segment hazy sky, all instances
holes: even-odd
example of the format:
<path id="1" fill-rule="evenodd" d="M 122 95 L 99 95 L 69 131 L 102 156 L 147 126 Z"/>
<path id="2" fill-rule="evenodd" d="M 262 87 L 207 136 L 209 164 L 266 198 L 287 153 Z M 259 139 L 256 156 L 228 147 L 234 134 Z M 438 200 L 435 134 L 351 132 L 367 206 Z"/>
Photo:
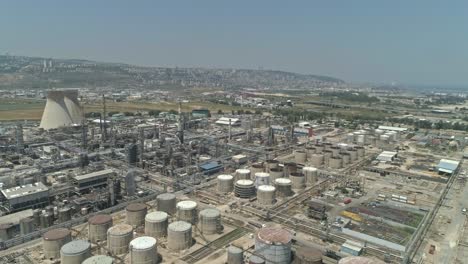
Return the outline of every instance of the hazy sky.
<path id="1" fill-rule="evenodd" d="M 76 58 L 159 66 L 191 66 L 277 69 L 305 73 L 330 75 L 350 81 L 390 83 L 394 81 L 415 84 L 427 84 L 468 85 L 468 1 L 397 0 L 379 1 L 342 0 L 304 1 L 244 0 L 141 1 L 97 0 L 58 1 L 40 0 L 0 1 L 0 53 L 68 58 Z"/>

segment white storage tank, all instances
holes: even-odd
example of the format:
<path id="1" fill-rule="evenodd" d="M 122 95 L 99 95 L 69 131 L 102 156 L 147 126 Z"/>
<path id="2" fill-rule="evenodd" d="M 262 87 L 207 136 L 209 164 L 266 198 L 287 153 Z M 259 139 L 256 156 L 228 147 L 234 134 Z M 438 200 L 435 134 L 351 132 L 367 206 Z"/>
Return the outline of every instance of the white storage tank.
<path id="1" fill-rule="evenodd" d="M 168 218 L 169 218 L 167 213 L 165 212 L 160 211 L 156 211 L 154 212 L 148 213 L 145 217 L 145 234 L 152 237 L 156 238 L 165 237 L 167 236 Z"/>
<path id="2" fill-rule="evenodd" d="M 233 191 L 234 183 L 234 178 L 232 175 L 222 174 L 224 175 L 219 175 L 217 178 L 217 189 L 219 193 L 229 193 Z"/>
<path id="3" fill-rule="evenodd" d="M 329 161 L 329 167 L 333 169 L 338 169 L 342 168 L 342 161 L 341 157 L 331 157 Z"/>
<path id="4" fill-rule="evenodd" d="M 109 256 L 103 255 L 97 255 L 86 259 L 82 264 L 113 264 L 115 263 L 113 258 Z"/>
<path id="5" fill-rule="evenodd" d="M 170 215 L 174 215 L 176 212 L 176 195 L 172 193 L 164 193 L 159 195 L 158 195 L 156 199 L 157 203 L 157 207 L 158 211 L 162 211 L 167 213 Z"/>
<path id="6" fill-rule="evenodd" d="M 292 189 L 298 189 L 296 190 L 304 189 L 305 187 L 305 179 L 304 174 L 303 174 L 299 172 L 295 172 L 290 174 L 289 178 L 291 181 L 292 185 Z"/>
<path id="7" fill-rule="evenodd" d="M 313 167 L 303 167 L 303 170 L 302 170 L 305 177 L 305 182 L 306 186 L 313 186 L 317 182 L 318 176 L 318 172 L 317 168 Z"/>
<path id="8" fill-rule="evenodd" d="M 133 239 L 129 245 L 130 255 L 130 264 L 155 264 L 158 262 L 157 245 L 157 241 L 155 238 L 147 236 L 144 236 Z"/>
<path id="9" fill-rule="evenodd" d="M 274 186 L 268 185 L 262 185 L 258 187 L 257 192 L 257 202 L 262 205 L 272 205 L 275 201 L 275 193 L 276 189 Z"/>
<path id="10" fill-rule="evenodd" d="M 235 185 L 235 196 L 239 197 L 240 198 L 247 199 L 251 198 L 255 196 L 255 186 L 253 181 L 249 180 L 238 180 Z"/>
<path id="11" fill-rule="evenodd" d="M 315 167 L 319 167 L 323 165 L 324 161 L 324 155 L 322 154 L 313 154 L 310 158 L 311 165 Z"/>
<path id="12" fill-rule="evenodd" d="M 88 241 L 82 240 L 74 240 L 62 246 L 62 247 L 60 251 L 61 261 L 62 264 L 80 264 L 88 258 L 91 257 L 91 245 Z"/>
<path id="13" fill-rule="evenodd" d="M 351 163 L 355 162 L 358 158 L 357 154 L 357 150 L 353 148 L 349 149 L 348 148 L 348 152 L 350 155 L 350 161 Z"/>
<path id="14" fill-rule="evenodd" d="M 287 263 L 291 263 L 291 251 L 292 237 L 291 233 L 284 229 L 278 228 L 262 228 L 256 233 L 255 240 L 255 252 L 261 252 L 266 264 Z"/>
<path id="15" fill-rule="evenodd" d="M 316 153 L 316 151 L 315 147 L 306 147 L 307 158 L 308 158 L 312 157 L 310 156 Z"/>
<path id="16" fill-rule="evenodd" d="M 244 262 L 243 249 L 239 248 L 240 247 L 232 246 L 232 245 L 228 248 L 227 259 L 227 264 L 244 264 Z"/>
<path id="17" fill-rule="evenodd" d="M 108 250 L 113 254 L 117 255 L 124 254 L 128 252 L 128 246 L 130 242 L 133 238 L 133 226 L 126 224 L 119 224 L 110 228 L 107 232 L 108 243 L 107 244 Z"/>
<path id="18" fill-rule="evenodd" d="M 195 201 L 191 201 L 187 200 L 188 201 L 182 201 L 178 203 L 177 204 L 177 218 L 179 221 L 183 221 L 188 222 L 194 225 L 197 221 L 197 204 Z"/>
<path id="19" fill-rule="evenodd" d="M 219 210 L 214 208 L 210 208 L 200 211 L 200 231 L 204 234 L 213 234 L 220 233 L 223 229 L 223 227 L 221 223 L 221 214 Z"/>
<path id="20" fill-rule="evenodd" d="M 292 189 L 292 184 L 290 179 L 286 178 L 279 178 L 275 180 L 276 192 L 276 196 L 283 197 L 287 197 L 292 195 L 293 194 Z"/>
<path id="21" fill-rule="evenodd" d="M 350 154 L 345 152 L 346 153 L 341 153 L 342 163 L 343 161 L 343 166 L 345 166 L 349 164 L 350 164 Z"/>
<path id="22" fill-rule="evenodd" d="M 133 226 L 136 227 L 140 226 L 144 224 L 145 215 L 147 214 L 147 208 L 146 204 L 142 203 L 134 203 L 130 204 L 126 207 L 127 223 L 128 224 Z"/>
<path id="23" fill-rule="evenodd" d="M 276 167 L 278 168 L 274 168 L 270 169 L 269 173 L 270 175 L 270 182 L 274 182 L 277 178 L 283 178 L 284 174 L 283 173 L 283 168 L 281 167 Z"/>
<path id="24" fill-rule="evenodd" d="M 168 227 L 168 248 L 171 250 L 178 251 L 187 249 L 191 247 L 192 243 L 192 226 L 190 223 L 182 221 L 177 221 L 172 223 Z"/>
<path id="25" fill-rule="evenodd" d="M 364 158 L 365 154 L 365 148 L 360 146 L 358 146 L 356 147 L 357 153 L 357 155 L 359 159 L 360 159 Z"/>
<path id="26" fill-rule="evenodd" d="M 333 152 L 330 150 L 324 150 L 323 152 L 324 160 L 324 164 L 325 166 L 329 166 L 329 162 L 331 157 L 333 156 Z"/>
<path id="27" fill-rule="evenodd" d="M 338 157 L 339 155 L 339 153 L 341 149 L 339 147 L 335 146 L 331 147 L 330 149 L 332 152 L 332 157 Z"/>
<path id="28" fill-rule="evenodd" d="M 251 173 L 250 175 L 250 179 L 255 179 L 255 174 L 259 172 L 264 172 L 264 167 L 263 163 L 255 163 L 254 165 L 253 163 L 250 169 Z"/>
<path id="29" fill-rule="evenodd" d="M 359 134 L 361 135 L 357 135 L 356 140 L 357 144 L 362 145 L 366 144 L 365 143 L 365 135 L 363 134 Z"/>
<path id="30" fill-rule="evenodd" d="M 88 238 L 92 243 L 103 242 L 107 241 L 107 230 L 111 227 L 113 223 L 111 215 L 99 214 L 88 219 Z"/>
<path id="31" fill-rule="evenodd" d="M 236 172 L 236 180 L 249 179 L 250 179 L 250 177 L 251 171 L 248 169 L 237 169 Z"/>
<path id="32" fill-rule="evenodd" d="M 43 249 L 44 255 L 46 259 L 56 259 L 60 258 L 60 250 L 62 246 L 71 241 L 71 233 L 69 229 L 63 228 L 58 228 L 48 231 L 43 234 Z"/>
<path id="33" fill-rule="evenodd" d="M 306 162 L 307 158 L 307 153 L 305 151 L 301 150 L 296 150 L 294 155 L 295 157 L 295 162 L 300 164 L 304 164 Z"/>
<path id="34" fill-rule="evenodd" d="M 323 152 L 324 148 L 325 148 L 323 144 L 317 144 L 313 147 L 316 149 L 316 153 L 319 154 L 321 154 Z"/>
<path id="35" fill-rule="evenodd" d="M 268 173 L 262 172 L 258 172 L 256 173 L 255 174 L 255 184 L 256 188 L 257 188 L 262 185 L 269 185 L 270 183 L 270 174 Z"/>

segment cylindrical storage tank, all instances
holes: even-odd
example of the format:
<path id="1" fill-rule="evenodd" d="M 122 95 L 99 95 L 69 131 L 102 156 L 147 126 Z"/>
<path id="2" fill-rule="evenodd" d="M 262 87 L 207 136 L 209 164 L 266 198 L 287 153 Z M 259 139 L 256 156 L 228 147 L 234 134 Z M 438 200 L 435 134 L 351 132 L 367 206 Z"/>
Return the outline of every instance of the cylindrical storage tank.
<path id="1" fill-rule="evenodd" d="M 191 247 L 192 243 L 192 226 L 190 223 L 182 221 L 178 221 L 171 223 L 168 227 L 168 249 L 178 251 L 187 249 Z"/>
<path id="2" fill-rule="evenodd" d="M 358 146 L 356 147 L 357 153 L 357 155 L 359 159 L 364 158 L 365 154 L 365 150 L 364 147 Z"/>
<path id="3" fill-rule="evenodd" d="M 325 166 L 329 166 L 329 162 L 331 157 L 333 156 L 333 152 L 330 150 L 324 150 L 323 152 L 324 160 L 324 164 Z"/>
<path id="4" fill-rule="evenodd" d="M 339 156 L 340 148 L 336 146 L 331 147 L 330 149 L 332 152 L 332 157 L 337 157 Z"/>
<path id="5" fill-rule="evenodd" d="M 333 145 L 332 143 L 328 142 L 324 143 L 323 142 L 324 150 L 330 150 Z"/>
<path id="6" fill-rule="evenodd" d="M 292 195 L 292 184 L 290 179 L 286 178 L 279 178 L 275 180 L 276 192 L 276 196 L 283 197 L 287 197 Z"/>
<path id="7" fill-rule="evenodd" d="M 244 264 L 243 251 L 244 250 L 240 248 L 232 245 L 228 248 L 227 253 L 227 264 Z"/>
<path id="8" fill-rule="evenodd" d="M 298 248 L 295 252 L 294 257 L 294 263 L 301 264 L 322 264 L 322 252 L 319 250 L 309 247 L 308 247 L 303 246 Z"/>
<path id="9" fill-rule="evenodd" d="M 300 164 L 304 164 L 305 163 L 307 159 L 307 155 L 305 151 L 300 150 L 296 150 L 294 154 L 295 158 L 295 162 Z"/>
<path id="10" fill-rule="evenodd" d="M 318 176 L 318 172 L 317 168 L 313 167 L 303 167 L 303 170 L 302 170 L 305 177 L 305 182 L 306 186 L 313 186 L 317 182 Z"/>
<path id="11" fill-rule="evenodd" d="M 289 178 L 291 181 L 292 185 L 292 189 L 298 189 L 298 190 L 306 188 L 305 187 L 305 179 L 304 174 L 303 174 L 299 172 L 295 172 L 290 174 Z"/>
<path id="12" fill-rule="evenodd" d="M 112 254 L 117 255 L 124 254 L 128 252 L 128 247 L 130 242 L 133 238 L 133 226 L 126 224 L 118 224 L 108 229 L 107 234 L 107 245 L 108 249 Z"/>
<path id="13" fill-rule="evenodd" d="M 253 163 L 250 169 L 251 173 L 250 175 L 250 179 L 255 179 L 255 174 L 259 172 L 264 172 L 264 168 L 263 163 L 255 163 L 254 165 Z"/>
<path id="14" fill-rule="evenodd" d="M 313 147 L 316 149 L 316 153 L 319 154 L 321 154 L 323 152 L 324 148 L 325 148 L 323 144 L 317 144 Z"/>
<path id="15" fill-rule="evenodd" d="M 338 169 L 342 168 L 342 161 L 341 157 L 331 157 L 329 161 L 329 167 L 333 169 Z"/>
<path id="16" fill-rule="evenodd" d="M 234 178 L 232 175 L 228 175 L 224 174 L 225 175 L 219 175 L 217 178 L 217 189 L 219 193 L 228 193 L 233 191 L 234 182 Z"/>
<path id="17" fill-rule="evenodd" d="M 91 245 L 88 241 L 82 240 L 74 240 L 70 242 L 69 242 L 63 246 L 62 247 L 60 251 L 61 261 L 62 264 L 80 264 L 88 258 L 91 257 Z"/>
<path id="18" fill-rule="evenodd" d="M 25 235 L 30 233 L 34 231 L 34 219 L 31 217 L 26 217 L 28 218 L 24 218 L 19 221 L 20 225 L 20 233 L 21 235 Z"/>
<path id="19" fill-rule="evenodd" d="M 39 227 L 41 222 L 40 219 L 41 215 L 41 211 L 42 210 L 37 209 L 33 210 L 33 217 L 35 226 Z"/>
<path id="20" fill-rule="evenodd" d="M 343 166 L 345 166 L 349 164 L 350 164 L 350 154 L 348 153 L 341 153 L 342 163 L 343 161 Z"/>
<path id="21" fill-rule="evenodd" d="M 277 178 L 283 178 L 283 176 L 284 176 L 282 167 L 276 167 L 278 168 L 274 168 L 270 169 L 270 173 L 269 171 L 270 177 L 270 182 L 274 182 Z"/>
<path id="22" fill-rule="evenodd" d="M 307 156 L 308 158 L 312 155 L 316 153 L 316 151 L 315 147 L 307 147 L 306 150 Z"/>
<path id="23" fill-rule="evenodd" d="M 387 143 L 390 141 L 390 136 L 385 134 L 381 135 L 380 135 L 379 139 L 384 142 Z"/>
<path id="24" fill-rule="evenodd" d="M 265 170 L 266 172 L 270 172 L 272 168 L 278 168 L 279 162 L 276 160 L 267 160 L 265 163 Z"/>
<path id="25" fill-rule="evenodd" d="M 158 262 L 157 245 L 157 241 L 155 238 L 147 236 L 144 236 L 133 239 L 129 245 L 130 257 L 130 264 L 155 264 Z"/>
<path id="26" fill-rule="evenodd" d="M 264 258 L 260 257 L 261 253 L 258 255 L 251 255 L 249 259 L 249 264 L 264 264 L 266 263 Z"/>
<path id="27" fill-rule="evenodd" d="M 60 258 L 60 250 L 62 246 L 71 241 L 71 233 L 69 229 L 63 228 L 59 228 L 48 231 L 44 233 L 42 238 L 43 248 L 44 257 L 47 259 L 56 259 Z"/>
<path id="28" fill-rule="evenodd" d="M 349 149 L 348 152 L 350 155 L 350 161 L 351 163 L 357 160 L 358 156 L 357 158 L 357 150 L 355 149 Z"/>
<path id="29" fill-rule="evenodd" d="M 271 205 L 274 203 L 275 199 L 275 193 L 276 189 L 274 186 L 270 185 L 261 185 L 263 186 L 259 186 L 257 190 L 257 202 L 262 205 Z"/>
<path id="30" fill-rule="evenodd" d="M 269 185 L 270 183 L 270 174 L 265 172 L 257 172 L 255 175 L 255 185 L 257 188 L 262 185 Z"/>
<path id="31" fill-rule="evenodd" d="M 82 264 L 112 264 L 114 263 L 114 259 L 112 257 L 104 255 L 97 255 L 86 259 Z"/>
<path id="32" fill-rule="evenodd" d="M 356 139 L 356 143 L 360 145 L 364 145 L 365 141 L 365 135 L 363 134 L 359 134 L 361 135 L 357 135 Z"/>
<path id="33" fill-rule="evenodd" d="M 88 238 L 90 242 L 95 243 L 99 242 L 103 242 L 107 240 L 107 231 L 111 226 L 112 228 L 113 221 L 111 215 L 99 214 L 88 219 Z"/>
<path id="34" fill-rule="evenodd" d="M 319 167 L 323 165 L 324 161 L 324 155 L 322 154 L 313 154 L 310 158 L 311 165 L 315 167 Z"/>
<path id="35" fill-rule="evenodd" d="M 165 212 L 160 211 L 157 211 L 149 213 L 145 216 L 145 234 L 148 236 L 155 237 L 153 238 L 165 237 L 167 236 L 168 218 L 169 218 L 167 213 Z"/>
<path id="36" fill-rule="evenodd" d="M 237 169 L 236 172 L 236 180 L 250 179 L 250 177 L 251 171 L 248 169 Z"/>
<path id="37" fill-rule="evenodd" d="M 164 193 L 159 195 L 158 195 L 156 199 L 157 203 L 157 207 L 158 211 L 162 211 L 172 215 L 176 213 L 176 195 L 172 193 Z"/>
<path id="38" fill-rule="evenodd" d="M 71 220 L 71 208 L 69 207 L 63 207 L 58 210 L 58 221 L 59 223 L 63 223 L 68 221 Z"/>
<path id="39" fill-rule="evenodd" d="M 349 143 L 353 143 L 354 141 L 354 134 L 352 133 L 348 133 L 346 137 L 346 141 Z"/>
<path id="40" fill-rule="evenodd" d="M 44 213 L 46 214 L 42 214 L 40 218 L 40 224 L 41 228 L 47 228 L 53 225 L 53 215 L 52 215 L 48 213 Z"/>
<path id="41" fill-rule="evenodd" d="M 0 241 L 5 241 L 10 239 L 13 235 L 13 224 L 9 223 L 10 224 L 1 224 L 0 227 Z"/>
<path id="42" fill-rule="evenodd" d="M 126 212 L 127 218 L 126 220 L 127 224 L 137 227 L 143 225 L 144 223 L 145 216 L 147 213 L 147 208 L 146 204 L 142 203 L 131 203 L 133 204 L 129 204 L 126 208 Z"/>
<path id="43" fill-rule="evenodd" d="M 200 231 L 204 234 L 213 234 L 221 232 L 223 228 L 221 222 L 221 215 L 219 210 L 214 208 L 209 208 L 201 211 L 200 212 Z"/>
<path id="44" fill-rule="evenodd" d="M 238 180 L 236 183 L 234 188 L 235 192 L 234 191 L 235 195 L 236 196 L 240 198 L 247 199 L 254 197 L 252 196 L 255 196 L 255 186 L 253 181 L 249 180 Z"/>
<path id="45" fill-rule="evenodd" d="M 182 221 L 188 222 L 194 225 L 197 221 L 197 203 L 194 201 L 182 201 L 178 203 L 177 204 L 177 220 Z"/>
<path id="46" fill-rule="evenodd" d="M 384 134 L 384 131 L 380 129 L 375 129 L 375 131 L 374 131 L 376 135 L 379 135 Z"/>
<path id="47" fill-rule="evenodd" d="M 348 256 L 350 257 L 345 257 L 339 260 L 338 264 L 384 264 L 386 263 L 382 261 L 377 259 L 364 257 L 356 256 Z"/>
<path id="48" fill-rule="evenodd" d="M 283 168 L 284 175 L 283 177 L 287 178 L 292 173 L 296 172 L 297 170 L 297 164 L 293 162 L 289 162 L 284 164 L 284 170 Z"/>
<path id="49" fill-rule="evenodd" d="M 291 233 L 285 230 L 280 228 L 262 228 L 256 233 L 255 240 L 255 251 L 260 251 L 265 259 L 265 264 L 287 263 L 291 263 L 291 251 L 292 237 Z"/>
<path id="50" fill-rule="evenodd" d="M 44 208 L 44 209 L 47 214 L 52 215 L 53 218 L 54 212 L 54 206 L 49 205 Z"/>

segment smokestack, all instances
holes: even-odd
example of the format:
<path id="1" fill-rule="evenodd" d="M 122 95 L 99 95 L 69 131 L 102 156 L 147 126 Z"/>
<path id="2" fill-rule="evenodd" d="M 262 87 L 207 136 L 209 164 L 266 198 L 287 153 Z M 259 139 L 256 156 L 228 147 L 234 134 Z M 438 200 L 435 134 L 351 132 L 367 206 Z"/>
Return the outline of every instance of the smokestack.
<path id="1" fill-rule="evenodd" d="M 47 101 L 41 120 L 40 127 L 47 130 L 51 129 L 55 129 L 61 127 L 71 126 L 75 124 L 82 124 L 82 113 L 81 108 L 78 101 L 78 90 L 56 90 L 48 92 Z"/>

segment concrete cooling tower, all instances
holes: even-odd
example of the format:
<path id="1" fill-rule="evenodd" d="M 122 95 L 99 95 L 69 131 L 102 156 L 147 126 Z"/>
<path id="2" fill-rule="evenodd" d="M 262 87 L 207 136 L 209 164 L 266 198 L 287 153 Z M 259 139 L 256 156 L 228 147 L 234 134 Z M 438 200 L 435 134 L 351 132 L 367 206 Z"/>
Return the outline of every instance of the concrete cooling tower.
<path id="1" fill-rule="evenodd" d="M 47 130 L 62 127 L 71 126 L 74 124 L 81 124 L 82 118 L 82 113 L 81 108 L 78 101 L 78 90 L 55 90 L 48 92 L 47 101 L 41 120 L 40 127 Z"/>

